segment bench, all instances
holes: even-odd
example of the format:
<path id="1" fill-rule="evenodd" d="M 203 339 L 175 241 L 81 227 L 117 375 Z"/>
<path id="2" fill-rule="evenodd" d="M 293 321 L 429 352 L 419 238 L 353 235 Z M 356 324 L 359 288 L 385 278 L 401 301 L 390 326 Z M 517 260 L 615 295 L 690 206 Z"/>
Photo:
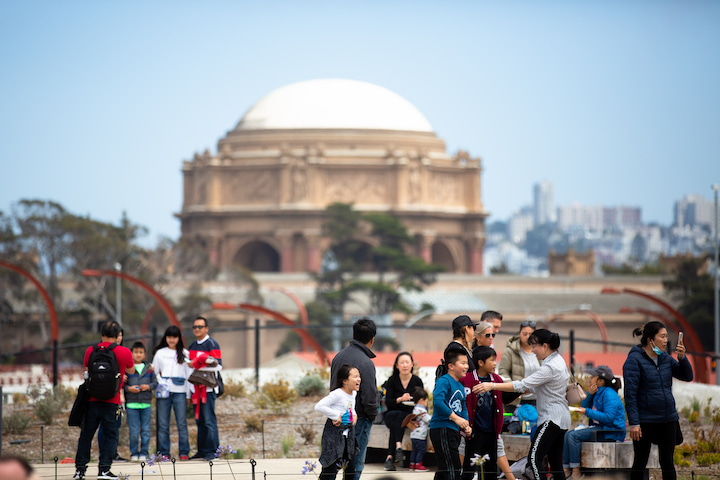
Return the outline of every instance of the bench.
<path id="1" fill-rule="evenodd" d="M 581 467 L 591 469 L 630 469 L 634 458 L 633 447 L 632 440 L 621 442 L 583 442 L 581 453 Z M 651 445 L 650 454 L 646 468 L 660 468 L 657 445 Z"/>

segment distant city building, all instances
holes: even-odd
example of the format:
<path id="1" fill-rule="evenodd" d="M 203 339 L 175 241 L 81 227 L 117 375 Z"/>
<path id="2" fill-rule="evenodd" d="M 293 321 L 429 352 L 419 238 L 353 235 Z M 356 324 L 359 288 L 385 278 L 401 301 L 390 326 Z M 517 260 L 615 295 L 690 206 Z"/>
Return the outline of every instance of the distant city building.
<path id="1" fill-rule="evenodd" d="M 595 264 L 595 258 L 592 248 L 586 253 L 580 253 L 576 252 L 570 247 L 565 253 L 558 253 L 553 250 L 551 250 L 548 256 L 548 266 L 550 275 L 585 276 L 590 276 L 594 274 Z"/>
<path id="2" fill-rule="evenodd" d="M 713 220 L 714 206 L 713 202 L 697 194 L 685 196 L 682 200 L 676 202 L 674 210 L 674 221 L 673 226 L 682 227 L 709 226 L 714 229 Z"/>
<path id="3" fill-rule="evenodd" d="M 525 205 L 519 212 L 515 212 L 510 218 L 508 225 L 508 233 L 512 242 L 517 244 L 522 243 L 526 240 L 527 232 L 533 229 L 535 225 L 534 218 L 534 208 Z"/>
<path id="4" fill-rule="evenodd" d="M 557 208 L 557 217 L 558 227 L 562 230 L 566 230 L 575 227 L 582 226 L 589 230 L 600 231 L 604 228 L 604 222 L 603 207 L 599 206 L 583 206 L 578 204 L 574 204 L 570 206 L 561 206 Z"/>
<path id="5" fill-rule="evenodd" d="M 555 223 L 555 213 L 554 190 L 553 184 L 547 180 L 534 185 L 533 192 L 533 203 L 534 223 L 538 226 L 547 223 Z"/>
<path id="6" fill-rule="evenodd" d="M 642 225 L 642 209 L 638 207 L 619 206 L 621 207 L 603 207 L 603 223 L 604 227 L 609 228 L 617 227 L 622 228 L 640 228 Z"/>

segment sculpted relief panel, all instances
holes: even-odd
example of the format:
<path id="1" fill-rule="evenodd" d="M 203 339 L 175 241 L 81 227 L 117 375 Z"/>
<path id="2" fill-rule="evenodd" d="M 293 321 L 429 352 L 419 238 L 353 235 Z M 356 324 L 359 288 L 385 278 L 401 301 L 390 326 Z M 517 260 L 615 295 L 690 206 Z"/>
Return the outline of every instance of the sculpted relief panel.
<path id="1" fill-rule="evenodd" d="M 327 203 L 336 202 L 340 202 L 347 203 L 351 202 L 364 203 L 392 203 L 388 197 L 388 182 L 390 177 L 380 172 L 371 172 L 343 171 L 341 172 L 328 172 L 325 174 L 324 195 L 324 199 Z"/>
<path id="2" fill-rule="evenodd" d="M 279 187 L 278 171 L 248 171 L 236 172 L 223 176 L 223 188 L 222 203 L 227 205 L 254 204 L 273 202 L 278 197 Z"/>
<path id="3" fill-rule="evenodd" d="M 432 203 L 439 205 L 462 205 L 463 191 L 462 176 L 450 173 L 445 173 L 435 172 L 431 174 L 430 183 L 429 195 Z"/>

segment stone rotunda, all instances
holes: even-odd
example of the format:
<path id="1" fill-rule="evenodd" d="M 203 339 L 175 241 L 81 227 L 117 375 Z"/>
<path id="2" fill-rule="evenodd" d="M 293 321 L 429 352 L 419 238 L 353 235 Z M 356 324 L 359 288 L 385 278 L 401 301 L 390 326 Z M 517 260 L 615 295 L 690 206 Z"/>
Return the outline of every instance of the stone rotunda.
<path id="1" fill-rule="evenodd" d="M 207 151 L 183 163 L 184 191 L 182 210 L 179 214 L 183 238 L 197 242 L 207 248 L 212 262 L 221 267 L 239 265 L 256 272 L 317 272 L 330 240 L 321 237 L 321 226 L 325 218 L 325 208 L 332 202 L 353 202 L 356 210 L 388 212 L 398 216 L 416 239 L 415 254 L 427 261 L 443 265 L 450 273 L 482 273 L 485 213 L 481 199 L 481 161 L 461 151 L 449 156 L 443 141 L 437 137 L 427 119 L 408 101 L 387 89 L 364 82 L 339 79 L 322 79 L 296 83 L 275 90 L 255 104 L 226 136 L 219 140 L 216 156 Z M 369 237 L 365 241 L 372 246 L 374 240 Z"/>

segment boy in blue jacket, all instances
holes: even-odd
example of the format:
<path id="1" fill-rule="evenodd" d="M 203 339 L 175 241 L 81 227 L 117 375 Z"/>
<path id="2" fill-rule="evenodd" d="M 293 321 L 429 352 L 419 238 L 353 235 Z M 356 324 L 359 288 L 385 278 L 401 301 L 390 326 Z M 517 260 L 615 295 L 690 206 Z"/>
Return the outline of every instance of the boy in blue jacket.
<path id="1" fill-rule="evenodd" d="M 146 461 L 149 454 L 151 411 L 151 404 L 153 393 L 157 386 L 157 381 L 151 365 L 145 361 L 146 353 L 145 346 L 140 342 L 135 342 L 131 348 L 136 373 L 127 374 L 127 383 L 123 386 L 126 402 L 127 420 L 129 431 L 129 446 L 131 453 L 131 461 Z M 138 434 L 140 438 L 140 448 L 138 448 Z"/>
<path id="2" fill-rule="evenodd" d="M 436 381 L 433 393 L 433 406 L 434 412 L 429 425 L 429 435 L 435 450 L 438 466 L 438 470 L 435 476 L 435 480 L 459 480 L 461 473 L 461 464 L 459 454 L 459 448 L 461 433 L 469 437 L 472 432 L 468 419 L 468 414 L 465 399 L 465 390 L 459 379 L 465 376 L 468 370 L 467 351 L 459 344 L 457 347 L 451 346 L 444 352 L 444 358 L 448 368 L 448 373 L 442 376 Z"/>

